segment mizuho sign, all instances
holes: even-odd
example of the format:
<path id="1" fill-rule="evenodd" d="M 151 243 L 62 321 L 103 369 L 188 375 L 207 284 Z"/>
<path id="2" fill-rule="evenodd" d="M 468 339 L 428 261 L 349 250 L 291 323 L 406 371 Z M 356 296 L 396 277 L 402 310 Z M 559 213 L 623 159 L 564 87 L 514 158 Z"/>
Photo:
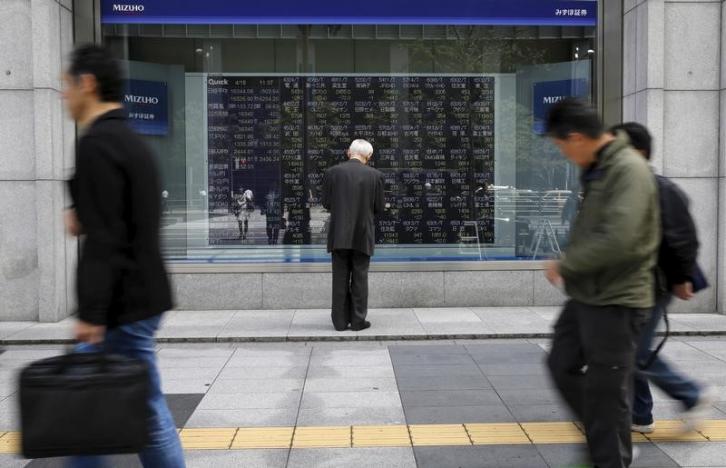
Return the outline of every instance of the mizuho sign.
<path id="1" fill-rule="evenodd" d="M 141 96 L 125 94 L 124 98 L 124 102 L 128 103 L 147 104 L 159 104 L 159 98 L 152 96 Z"/>
<path id="2" fill-rule="evenodd" d="M 145 10 L 145 6 L 140 4 L 113 4 L 112 9 L 115 12 L 142 12 Z"/>

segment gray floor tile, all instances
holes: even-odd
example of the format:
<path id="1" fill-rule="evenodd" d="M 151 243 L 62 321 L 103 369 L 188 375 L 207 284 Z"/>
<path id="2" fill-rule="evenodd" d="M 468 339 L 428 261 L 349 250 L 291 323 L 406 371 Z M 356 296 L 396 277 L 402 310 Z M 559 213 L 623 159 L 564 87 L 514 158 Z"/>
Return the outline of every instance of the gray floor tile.
<path id="1" fill-rule="evenodd" d="M 285 355 L 279 355 L 255 356 L 239 355 L 235 354 L 227 363 L 226 368 L 249 367 L 307 367 L 309 360 L 309 355 L 300 355 L 292 353 Z"/>
<path id="2" fill-rule="evenodd" d="M 427 335 L 434 336 L 457 337 L 468 337 L 496 333 L 492 328 L 481 322 L 472 323 L 464 322 L 424 322 L 422 325 Z"/>
<path id="3" fill-rule="evenodd" d="M 717 361 L 719 359 L 708 353 L 682 342 L 669 342 L 664 347 L 661 352 L 665 358 L 676 363 L 682 362 L 681 366 L 688 366 L 695 362 Z M 722 346 L 722 350 L 726 350 L 726 346 Z"/>
<path id="4" fill-rule="evenodd" d="M 515 365 L 509 364 L 479 364 L 479 367 L 486 376 L 493 375 L 546 375 L 548 372 L 543 362 L 540 364 L 519 364 Z"/>
<path id="5" fill-rule="evenodd" d="M 492 355 L 496 356 L 509 355 L 525 356 L 533 354 L 541 354 L 542 352 L 538 345 L 527 342 L 512 343 L 506 342 L 502 343 L 502 342 L 495 343 L 485 342 L 487 343 L 467 344 L 465 347 L 468 353 L 474 356 L 479 355 Z"/>
<path id="6" fill-rule="evenodd" d="M 305 383 L 305 379 L 231 379 L 217 380 L 209 389 L 209 394 L 228 394 L 251 393 L 282 392 L 302 392 Z"/>
<path id="7" fill-rule="evenodd" d="M 561 404 L 553 404 L 549 405 L 506 405 L 517 422 L 543 422 L 566 421 L 572 421 L 574 418 L 570 410 Z"/>
<path id="8" fill-rule="evenodd" d="M 177 427 L 183 427 L 191 416 L 204 396 L 203 394 L 169 394 L 165 395 L 168 406 L 171 412 Z"/>
<path id="9" fill-rule="evenodd" d="M 219 373 L 218 380 L 258 379 L 275 379 L 279 378 L 288 379 L 304 379 L 307 373 L 307 365 L 303 366 L 280 366 L 258 367 L 226 367 Z"/>
<path id="10" fill-rule="evenodd" d="M 286 409 L 255 409 L 233 410 L 228 409 L 216 410 L 205 410 L 197 409 L 193 414 L 187 423 L 185 427 L 250 427 L 291 426 L 295 424 L 298 411 L 297 408 L 288 408 Z"/>
<path id="11" fill-rule="evenodd" d="M 477 364 L 482 365 L 544 365 L 546 354 L 543 349 L 536 345 L 537 350 L 526 353 L 513 353 L 511 354 L 503 352 L 497 353 L 471 353 L 472 358 Z"/>
<path id="12" fill-rule="evenodd" d="M 712 467 L 723 468 L 726 464 L 726 443 L 722 442 L 696 442 L 692 443 L 658 443 L 657 446 L 671 458 L 683 467 Z"/>
<path id="13" fill-rule="evenodd" d="M 490 389 L 493 387 L 483 375 L 478 376 L 459 376 L 453 377 L 449 376 L 441 377 L 430 376 L 422 377 L 402 377 L 397 378 L 399 390 L 403 391 L 418 390 L 465 390 Z"/>
<path id="14" fill-rule="evenodd" d="M 438 407 L 496 405 L 501 403 L 499 396 L 492 390 L 443 390 L 439 391 L 401 391 L 401 399 L 405 408 L 414 407 Z"/>
<path id="15" fill-rule="evenodd" d="M 293 449 L 290 454 L 288 468 L 336 468 L 345 467 L 368 468 L 417 468 L 412 448 L 354 448 L 352 449 Z"/>
<path id="16" fill-rule="evenodd" d="M 406 420 L 403 410 L 399 404 L 387 407 L 373 407 L 321 408 L 301 409 L 298 416 L 297 425 L 302 426 L 378 425 L 391 424 L 405 424 Z"/>
<path id="17" fill-rule="evenodd" d="M 388 345 L 387 347 L 391 355 L 424 354 L 436 353 L 439 354 L 467 354 L 468 352 L 465 346 L 453 344 L 400 344 L 398 345 Z"/>
<path id="18" fill-rule="evenodd" d="M 474 406 L 419 407 L 405 407 L 406 421 L 410 424 L 447 424 L 472 423 L 514 422 L 514 417 L 504 404 L 498 405 Z"/>
<path id="19" fill-rule="evenodd" d="M 444 377 L 461 377 L 465 376 L 474 377 L 478 377 L 482 375 L 481 371 L 473 362 L 461 365 L 401 365 L 396 360 L 394 363 L 394 369 L 397 378 L 406 377 L 433 377 L 437 376 Z"/>
<path id="20" fill-rule="evenodd" d="M 511 389 L 548 389 L 553 388 L 553 384 L 548 376 L 540 375 L 517 375 L 513 376 L 509 375 L 488 375 L 488 379 L 493 387 L 498 390 Z"/>
<path id="21" fill-rule="evenodd" d="M 363 366 L 391 366 L 391 360 L 388 351 L 384 349 L 379 350 L 335 351 L 313 352 L 310 362 L 310 367 L 327 367 L 346 366 L 350 367 Z"/>
<path id="22" fill-rule="evenodd" d="M 268 310 L 263 311 L 237 311 L 225 326 L 223 331 L 218 335 L 222 337 L 274 336 L 287 336 L 295 312 L 291 310 Z"/>
<path id="23" fill-rule="evenodd" d="M 654 406 L 653 411 L 653 415 L 656 420 L 661 419 L 679 419 L 682 415 L 683 411 L 683 407 L 680 402 L 672 401 L 659 401 Z M 715 407 L 709 408 L 704 414 L 705 419 L 724 419 L 724 413 L 716 405 Z"/>
<path id="24" fill-rule="evenodd" d="M 390 407 L 400 405 L 401 401 L 397 391 L 380 391 L 358 392 L 308 392 L 306 391 L 303 396 L 301 407 L 303 409 L 326 408 L 369 408 Z"/>
<path id="25" fill-rule="evenodd" d="M 186 380 L 207 383 L 211 384 L 220 373 L 222 369 L 216 368 L 159 368 L 162 380 Z"/>
<path id="26" fill-rule="evenodd" d="M 462 323 L 481 323 L 481 320 L 478 315 L 468 308 L 430 308 L 428 309 L 414 309 L 414 312 L 419 321 L 424 324 L 427 323 L 445 323 L 449 322 Z"/>
<path id="27" fill-rule="evenodd" d="M 204 398 L 199 405 L 199 410 L 221 410 L 226 409 L 231 410 L 254 409 L 277 409 L 298 408 L 300 401 L 300 392 L 294 391 L 290 392 L 241 393 L 225 394 L 218 394 L 208 393 Z"/>
<path id="28" fill-rule="evenodd" d="M 287 462 L 288 452 L 287 448 L 277 450 L 254 450 L 232 451 L 218 451 L 214 450 L 192 451 L 185 452 L 185 456 L 187 468 L 237 468 L 241 467 L 248 468 L 284 468 Z"/>
<path id="29" fill-rule="evenodd" d="M 394 366 L 447 366 L 470 365 L 474 362 L 470 356 L 463 354 L 453 354 L 428 352 L 426 353 L 396 355 L 391 357 L 393 362 Z"/>
<path id="30" fill-rule="evenodd" d="M 452 447 L 418 447 L 414 448 L 416 458 L 419 468 L 547 468 L 548 466 L 534 446 L 520 445 L 516 446 L 474 446 Z"/>
<path id="31" fill-rule="evenodd" d="M 535 446 L 542 457 L 550 466 L 555 468 L 573 466 L 585 466 L 589 458 L 585 444 L 544 444 Z"/>
<path id="32" fill-rule="evenodd" d="M 364 366 L 358 367 L 336 366 L 321 366 L 311 367 L 308 372 L 308 378 L 394 378 L 395 374 L 392 365 L 385 366 Z"/>
<path id="33" fill-rule="evenodd" d="M 497 392 L 502 400 L 508 405 L 545 405 L 556 404 L 560 402 L 561 398 L 558 392 L 551 388 L 541 388 L 539 389 L 497 389 Z"/>
<path id="34" fill-rule="evenodd" d="M 72 328 L 75 324 L 75 320 L 71 319 L 67 319 L 58 323 L 36 323 L 29 327 L 17 331 L 5 337 L 6 339 L 19 340 L 54 340 L 63 339 L 68 340 L 72 338 Z"/>
<path id="35" fill-rule="evenodd" d="M 224 330 L 224 324 L 214 325 L 203 325 L 198 323 L 196 324 L 170 324 L 162 327 L 157 334 L 157 338 L 176 338 L 199 339 L 212 339 L 217 337 L 219 333 Z"/>
<path id="36" fill-rule="evenodd" d="M 204 394 L 209 390 L 212 384 L 211 381 L 207 382 L 187 379 L 166 379 L 162 381 L 162 391 L 166 394 Z"/>
<path id="37" fill-rule="evenodd" d="M 580 464 L 584 464 L 587 459 L 586 445 L 582 444 L 580 445 L 568 444 L 545 444 L 537 446 L 538 451 L 549 464 L 554 467 L 560 467 Z M 680 466 L 654 444 L 648 443 L 638 443 L 637 446 L 640 452 L 637 458 L 631 466 L 634 468 L 667 468 Z"/>
<path id="38" fill-rule="evenodd" d="M 191 355 L 186 357 L 176 357 L 160 356 L 157 362 L 160 368 L 202 368 L 204 367 L 221 369 L 227 362 L 229 358 L 227 357 L 199 357 Z"/>
<path id="39" fill-rule="evenodd" d="M 235 350 L 228 345 L 221 343 L 191 343 L 187 344 L 162 344 L 157 354 L 161 358 L 175 358 L 186 359 L 192 356 L 195 358 L 227 358 L 231 357 Z"/>
<path id="40" fill-rule="evenodd" d="M 32 326 L 38 322 L 0 322 L 0 339 L 4 339 L 8 337 Z"/>
<path id="41" fill-rule="evenodd" d="M 390 377 L 386 378 L 308 378 L 305 383 L 305 392 L 356 392 L 381 391 L 397 391 L 398 387 L 395 378 Z"/>

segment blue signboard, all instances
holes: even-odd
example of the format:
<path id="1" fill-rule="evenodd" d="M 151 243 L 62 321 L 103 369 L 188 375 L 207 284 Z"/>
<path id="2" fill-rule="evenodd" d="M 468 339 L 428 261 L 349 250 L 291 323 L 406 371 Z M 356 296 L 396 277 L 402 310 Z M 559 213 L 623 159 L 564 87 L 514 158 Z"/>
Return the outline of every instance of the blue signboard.
<path id="1" fill-rule="evenodd" d="M 108 24 L 382 24 L 463 25 L 540 25 L 563 26 L 594 26 L 597 22 L 597 0 L 368 0 L 364 2 L 333 0 L 317 0 L 313 1 L 287 0 L 263 1 L 241 0 L 101 0 L 101 22 Z"/>
<path id="2" fill-rule="evenodd" d="M 550 107 L 557 102 L 567 97 L 576 97 L 587 98 L 590 93 L 590 82 L 586 79 L 582 78 L 580 79 L 572 79 L 552 81 L 538 82 L 533 84 L 533 103 L 534 131 L 539 134 L 545 133 L 545 123 Z"/>
<path id="3" fill-rule="evenodd" d="M 131 127 L 139 133 L 149 135 L 166 135 L 168 131 L 168 97 L 167 82 L 131 79 L 125 82 L 123 102 L 128 114 L 128 120 Z"/>

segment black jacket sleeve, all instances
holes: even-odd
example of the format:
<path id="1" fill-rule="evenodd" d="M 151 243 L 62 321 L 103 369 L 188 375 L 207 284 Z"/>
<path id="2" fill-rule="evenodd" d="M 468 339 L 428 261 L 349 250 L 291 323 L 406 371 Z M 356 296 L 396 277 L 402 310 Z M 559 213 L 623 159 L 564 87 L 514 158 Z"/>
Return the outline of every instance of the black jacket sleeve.
<path id="1" fill-rule="evenodd" d="M 683 283 L 691 279 L 696 263 L 699 245 L 696 227 L 689 211 L 689 203 L 685 194 L 672 182 L 662 177 L 658 177 L 658 183 L 662 223 L 662 241 L 659 256 L 659 265 L 664 272 L 670 286 Z"/>
<path id="2" fill-rule="evenodd" d="M 385 209 L 385 195 L 384 186 L 385 188 L 384 175 L 381 173 L 379 173 L 376 183 L 376 187 L 374 207 L 374 214 L 377 215 L 381 214 Z"/>
<path id="3" fill-rule="evenodd" d="M 332 194 L 331 190 L 332 190 L 329 170 L 324 173 L 322 188 L 321 199 L 321 203 L 323 207 L 327 210 L 331 210 L 331 202 Z"/>
<path id="4" fill-rule="evenodd" d="M 97 325 L 107 325 L 109 310 L 112 304 L 114 286 L 123 249 L 125 232 L 123 206 L 124 179 L 120 170 L 114 163 L 102 140 L 86 137 L 79 142 L 76 164 L 76 173 L 71 184 L 77 214 L 83 229 L 84 236 L 78 268 L 78 313 L 80 320 Z"/>

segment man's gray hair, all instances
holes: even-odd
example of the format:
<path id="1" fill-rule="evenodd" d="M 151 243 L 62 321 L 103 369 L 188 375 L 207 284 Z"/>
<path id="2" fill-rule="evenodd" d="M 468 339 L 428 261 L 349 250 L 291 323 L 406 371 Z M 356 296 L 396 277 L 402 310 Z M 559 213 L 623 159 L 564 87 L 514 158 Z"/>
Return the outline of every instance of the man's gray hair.
<path id="1" fill-rule="evenodd" d="M 351 144 L 349 150 L 351 156 L 356 155 L 364 157 L 370 157 L 373 153 L 373 146 L 367 141 L 363 139 L 355 139 Z"/>

